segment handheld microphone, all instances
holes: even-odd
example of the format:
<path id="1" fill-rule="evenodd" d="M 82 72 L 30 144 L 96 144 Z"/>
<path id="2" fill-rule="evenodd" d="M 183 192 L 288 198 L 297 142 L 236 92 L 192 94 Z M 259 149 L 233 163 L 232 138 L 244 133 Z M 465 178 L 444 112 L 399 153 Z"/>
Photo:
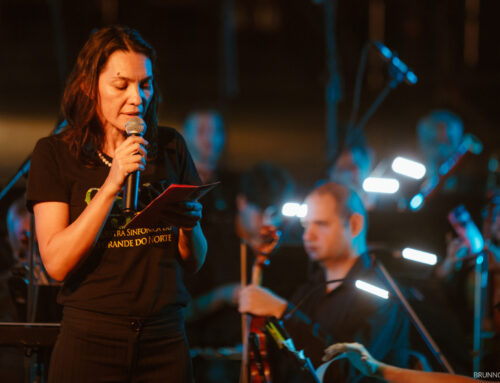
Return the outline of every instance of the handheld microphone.
<path id="1" fill-rule="evenodd" d="M 381 55 L 384 61 L 388 62 L 402 75 L 405 82 L 410 85 L 415 85 L 418 81 L 418 79 L 414 72 L 408 68 L 406 64 L 400 60 L 396 53 L 391 51 L 390 49 L 378 41 L 373 41 L 374 46 L 375 46 Z"/>
<path id="2" fill-rule="evenodd" d="M 131 215 L 137 210 L 137 206 L 139 187 L 140 171 L 136 171 L 129 174 L 126 179 L 125 184 L 123 200 L 123 212 L 127 215 Z M 143 136 L 146 129 L 146 125 L 143 119 L 137 116 L 134 116 L 127 121 L 125 125 L 125 129 L 128 136 L 132 135 L 139 136 Z"/>

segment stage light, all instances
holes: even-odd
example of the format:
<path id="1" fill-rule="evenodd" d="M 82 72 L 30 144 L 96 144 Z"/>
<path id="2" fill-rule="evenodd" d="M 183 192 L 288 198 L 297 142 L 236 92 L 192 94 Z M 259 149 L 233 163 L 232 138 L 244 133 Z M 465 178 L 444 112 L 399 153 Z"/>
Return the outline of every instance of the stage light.
<path id="1" fill-rule="evenodd" d="M 467 234 L 473 236 L 471 240 L 471 251 L 473 254 L 477 254 L 481 252 L 484 248 L 484 240 L 481 234 L 479 233 L 478 235 L 476 232 L 472 232 L 474 233 Z"/>
<path id="2" fill-rule="evenodd" d="M 389 48 L 381 44 L 380 45 L 380 53 L 387 59 L 391 59 L 392 57 L 392 53 Z"/>
<path id="3" fill-rule="evenodd" d="M 394 159 L 391 167 L 394 172 L 404 175 L 411 178 L 418 179 L 422 179 L 426 173 L 426 169 L 424 165 L 418 162 L 411 160 L 399 156 Z"/>
<path id="4" fill-rule="evenodd" d="M 437 256 L 434 254 L 411 248 L 406 248 L 402 250 L 402 257 L 406 259 L 426 264 L 431 265 L 435 265 L 437 262 Z"/>
<path id="5" fill-rule="evenodd" d="M 409 205 L 411 209 L 411 210 L 415 210 L 419 209 L 422 205 L 424 200 L 423 195 L 420 193 L 419 193 L 412 197 L 412 198 L 410 201 Z"/>
<path id="6" fill-rule="evenodd" d="M 371 177 L 367 177 L 363 182 L 363 189 L 367 192 L 381 193 L 392 194 L 396 193 L 399 189 L 399 182 L 395 179 L 391 178 Z"/>
<path id="7" fill-rule="evenodd" d="M 355 285 L 357 288 L 370 293 L 374 295 L 378 296 L 382 298 L 387 299 L 389 298 L 389 292 L 386 290 L 380 288 L 373 285 L 360 280 L 355 280 Z"/>
<path id="8" fill-rule="evenodd" d="M 408 81 L 412 84 L 416 84 L 418 82 L 418 78 L 413 72 L 409 71 L 406 73 L 406 77 Z"/>
<path id="9" fill-rule="evenodd" d="M 294 217 L 303 218 L 307 213 L 307 205 L 305 204 L 301 204 L 293 202 L 287 202 L 282 206 L 282 210 L 281 211 L 284 216 L 290 217 Z"/>
<path id="10" fill-rule="evenodd" d="M 300 218 L 304 218 L 307 214 L 308 208 L 306 204 L 301 204 L 297 213 L 296 214 L 297 217 Z"/>

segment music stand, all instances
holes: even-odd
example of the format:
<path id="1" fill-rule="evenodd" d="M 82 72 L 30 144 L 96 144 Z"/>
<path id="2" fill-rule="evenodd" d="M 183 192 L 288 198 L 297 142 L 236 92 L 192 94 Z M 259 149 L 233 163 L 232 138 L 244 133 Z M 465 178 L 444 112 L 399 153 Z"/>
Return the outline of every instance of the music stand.
<path id="1" fill-rule="evenodd" d="M 8 346 L 23 347 L 25 352 L 25 383 L 37 382 L 43 383 L 45 375 L 45 363 L 49 355 L 43 352 L 54 345 L 60 329 L 60 323 L 28 323 L 6 322 L 0 322 L 0 346 Z"/>

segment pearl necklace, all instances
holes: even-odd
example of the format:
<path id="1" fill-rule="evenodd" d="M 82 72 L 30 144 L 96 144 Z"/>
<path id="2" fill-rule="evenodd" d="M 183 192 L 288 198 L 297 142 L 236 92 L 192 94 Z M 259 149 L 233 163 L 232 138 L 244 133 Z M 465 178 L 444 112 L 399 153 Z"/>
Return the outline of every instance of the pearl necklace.
<path id="1" fill-rule="evenodd" d="M 112 164 L 111 162 L 107 160 L 101 152 L 102 151 L 97 150 L 97 153 L 99 157 L 104 164 L 110 168 L 111 168 Z"/>

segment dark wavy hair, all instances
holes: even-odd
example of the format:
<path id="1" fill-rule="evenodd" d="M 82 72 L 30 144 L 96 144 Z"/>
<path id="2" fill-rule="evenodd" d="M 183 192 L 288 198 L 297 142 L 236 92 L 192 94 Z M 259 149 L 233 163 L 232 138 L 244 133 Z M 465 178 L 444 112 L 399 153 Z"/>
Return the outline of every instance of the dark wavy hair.
<path id="1" fill-rule="evenodd" d="M 148 150 L 148 158 L 153 158 L 157 148 L 158 123 L 157 112 L 159 97 L 158 81 L 156 59 L 156 53 L 150 44 L 146 42 L 136 30 L 123 26 L 109 26 L 98 30 L 92 34 L 78 54 L 77 60 L 67 81 L 61 105 L 61 114 L 68 126 L 61 138 L 68 143 L 71 151 L 77 158 L 90 165 L 97 163 L 96 150 L 102 150 L 104 142 L 104 131 L 100 120 L 97 114 L 98 90 L 98 82 L 100 74 L 111 55 L 116 51 L 127 51 L 143 54 L 151 60 L 153 76 L 153 96 L 144 116 L 144 120 L 147 126 L 145 137 L 150 143 Z"/>

